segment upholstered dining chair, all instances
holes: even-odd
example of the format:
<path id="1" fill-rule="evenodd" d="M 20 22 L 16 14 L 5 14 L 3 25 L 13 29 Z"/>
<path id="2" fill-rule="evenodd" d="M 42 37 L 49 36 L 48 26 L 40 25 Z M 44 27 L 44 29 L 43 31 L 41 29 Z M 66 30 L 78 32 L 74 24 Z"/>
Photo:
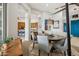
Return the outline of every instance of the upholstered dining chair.
<path id="1" fill-rule="evenodd" d="M 33 49 L 35 45 L 35 44 L 39 43 L 37 41 L 37 37 L 32 31 L 31 37 L 32 35 L 33 45 Z"/>
<path id="2" fill-rule="evenodd" d="M 38 35 L 37 38 L 38 44 L 39 54 L 40 56 L 40 52 L 43 51 L 47 53 L 49 56 L 50 51 L 52 47 L 52 45 L 49 45 L 48 38 L 49 37 L 45 36 Z"/>
<path id="3" fill-rule="evenodd" d="M 59 42 L 54 45 L 54 48 L 59 51 L 63 51 L 65 56 L 67 55 L 67 48 L 68 50 L 67 43 L 67 39 L 63 39 L 63 40 Z"/>

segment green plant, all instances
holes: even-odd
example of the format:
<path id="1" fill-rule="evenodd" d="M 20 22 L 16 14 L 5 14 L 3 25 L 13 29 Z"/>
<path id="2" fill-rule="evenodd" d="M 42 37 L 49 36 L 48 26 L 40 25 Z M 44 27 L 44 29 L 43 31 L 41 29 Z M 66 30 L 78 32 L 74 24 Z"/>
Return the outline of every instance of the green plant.
<path id="1" fill-rule="evenodd" d="M 12 39 L 13 41 L 13 37 L 6 37 L 4 41 L 4 43 L 9 43 Z"/>
<path id="2" fill-rule="evenodd" d="M 0 41 L 0 52 L 1 50 L 1 46 L 5 43 L 9 43 L 12 39 L 13 41 L 13 37 L 7 37 L 3 40 L 5 41 Z"/>
<path id="3" fill-rule="evenodd" d="M 3 43 L 4 42 L 0 41 L 0 50 L 1 52 L 1 47 Z"/>

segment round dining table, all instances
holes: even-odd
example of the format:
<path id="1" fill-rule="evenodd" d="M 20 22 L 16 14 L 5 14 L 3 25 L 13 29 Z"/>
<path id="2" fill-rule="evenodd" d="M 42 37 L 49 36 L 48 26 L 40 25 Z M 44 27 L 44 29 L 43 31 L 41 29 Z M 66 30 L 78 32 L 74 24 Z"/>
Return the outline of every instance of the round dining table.
<path id="1" fill-rule="evenodd" d="M 54 48 L 54 44 L 56 44 L 58 42 L 67 38 L 66 37 L 60 36 L 59 35 L 55 35 L 53 36 L 53 35 L 48 35 L 48 40 L 49 40 L 49 43 L 52 43 L 53 45 L 51 49 L 51 52 L 53 52 L 53 50 L 55 50 L 55 48 Z M 53 42 L 53 43 L 52 43 Z"/>
<path id="2" fill-rule="evenodd" d="M 57 35 L 51 36 L 53 35 L 49 35 L 48 38 L 49 41 L 59 41 L 63 39 L 66 39 L 66 37 Z"/>

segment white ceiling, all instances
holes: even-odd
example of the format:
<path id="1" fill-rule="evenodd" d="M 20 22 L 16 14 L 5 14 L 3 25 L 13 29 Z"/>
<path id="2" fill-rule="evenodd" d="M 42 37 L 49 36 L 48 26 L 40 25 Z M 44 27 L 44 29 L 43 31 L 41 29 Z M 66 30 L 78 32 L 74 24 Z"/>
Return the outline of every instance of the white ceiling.
<path id="1" fill-rule="evenodd" d="M 29 3 L 28 5 L 33 9 L 44 12 L 54 13 L 64 8 L 65 6 L 65 3 Z M 78 11 L 79 10 L 79 6 L 73 5 L 69 5 L 69 11 L 71 12 L 75 11 L 74 10 L 75 7 Z M 64 7 L 62 7 L 63 5 Z M 61 7 L 63 8 L 60 8 Z"/>
<path id="2" fill-rule="evenodd" d="M 33 9 L 35 9 L 39 11 L 47 12 L 54 13 L 58 10 L 60 9 L 55 9 L 60 7 L 66 4 L 62 3 L 29 3 L 28 5 Z"/>

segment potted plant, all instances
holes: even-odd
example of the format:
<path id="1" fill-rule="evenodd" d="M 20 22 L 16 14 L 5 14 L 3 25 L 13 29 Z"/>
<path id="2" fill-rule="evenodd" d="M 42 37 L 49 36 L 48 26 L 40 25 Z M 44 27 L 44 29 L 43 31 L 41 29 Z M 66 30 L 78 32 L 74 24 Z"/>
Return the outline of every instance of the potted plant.
<path id="1" fill-rule="evenodd" d="M 2 43 L 1 47 L 2 55 L 5 55 L 5 52 L 7 48 L 7 46 L 12 39 L 13 41 L 13 37 L 6 37 L 4 41 Z"/>
<path id="2" fill-rule="evenodd" d="M 7 45 L 12 39 L 13 41 L 13 37 L 6 37 L 6 38 L 3 43 L 2 46 L 3 50 L 6 50 L 7 49 Z"/>

